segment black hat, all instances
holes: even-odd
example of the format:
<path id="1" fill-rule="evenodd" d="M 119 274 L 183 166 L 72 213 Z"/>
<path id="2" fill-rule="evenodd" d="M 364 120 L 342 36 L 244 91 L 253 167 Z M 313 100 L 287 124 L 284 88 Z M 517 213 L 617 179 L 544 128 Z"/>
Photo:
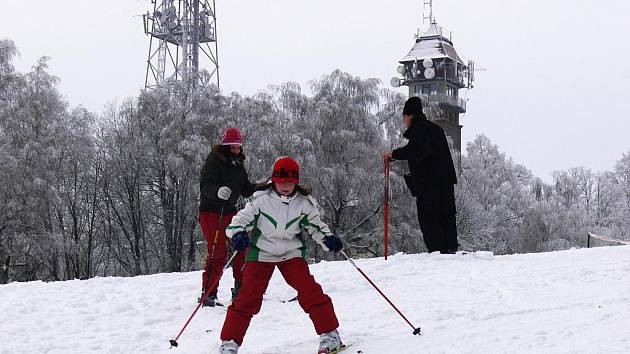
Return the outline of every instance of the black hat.
<path id="1" fill-rule="evenodd" d="M 417 117 L 423 116 L 422 103 L 421 99 L 416 96 L 414 96 L 409 98 L 404 105 L 403 114 L 404 115 L 418 116 Z"/>

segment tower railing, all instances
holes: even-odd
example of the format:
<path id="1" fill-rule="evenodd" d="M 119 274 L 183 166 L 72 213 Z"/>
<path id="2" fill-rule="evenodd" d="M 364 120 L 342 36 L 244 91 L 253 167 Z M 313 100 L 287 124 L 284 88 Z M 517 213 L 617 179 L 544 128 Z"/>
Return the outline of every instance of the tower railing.
<path id="1" fill-rule="evenodd" d="M 432 103 L 445 104 L 449 105 L 453 107 L 457 107 L 464 112 L 466 111 L 466 101 L 460 98 L 456 98 L 445 94 L 433 94 L 431 95 L 426 95 L 428 102 Z"/>

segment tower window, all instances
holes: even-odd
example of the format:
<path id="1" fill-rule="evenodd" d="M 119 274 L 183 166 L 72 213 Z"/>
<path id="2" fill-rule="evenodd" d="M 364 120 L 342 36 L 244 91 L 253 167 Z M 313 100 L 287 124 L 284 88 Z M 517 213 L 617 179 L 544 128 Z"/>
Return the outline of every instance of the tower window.
<path id="1" fill-rule="evenodd" d="M 458 124 L 458 113 L 456 112 L 449 112 L 449 113 L 448 117 L 451 122 L 455 124 Z"/>
<path id="2" fill-rule="evenodd" d="M 458 92 L 458 90 L 456 88 L 449 86 L 447 88 L 447 95 L 454 98 L 457 98 Z"/>
<path id="3" fill-rule="evenodd" d="M 431 83 L 433 84 L 426 84 L 422 85 L 422 94 L 427 95 L 436 95 L 438 92 L 438 87 L 436 83 Z"/>

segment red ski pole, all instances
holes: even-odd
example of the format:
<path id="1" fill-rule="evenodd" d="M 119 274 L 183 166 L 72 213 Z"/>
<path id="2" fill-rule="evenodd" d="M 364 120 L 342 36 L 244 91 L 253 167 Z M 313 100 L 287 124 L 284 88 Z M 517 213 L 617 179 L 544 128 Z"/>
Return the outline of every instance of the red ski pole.
<path id="1" fill-rule="evenodd" d="M 361 274 L 379 293 L 394 309 L 406 322 L 408 324 L 412 327 L 413 331 L 413 335 L 417 335 L 421 334 L 421 327 L 415 327 L 406 317 L 394 304 L 378 287 L 357 265 L 352 258 L 350 258 L 342 249 L 340 252 L 345 258 L 347 260 L 353 265 L 355 269 L 357 269 Z"/>
<path id="2" fill-rule="evenodd" d="M 384 254 L 385 260 L 387 260 L 388 254 L 388 239 L 389 217 L 389 168 L 390 168 L 389 164 L 390 160 L 386 158 L 384 161 Z"/>
<path id="3" fill-rule="evenodd" d="M 209 289 L 213 288 L 219 280 L 218 277 L 208 288 L 205 293 L 201 300 L 198 304 L 178 334 L 175 339 L 168 340 L 172 346 L 168 349 L 179 346 L 177 342 L 191 321 L 210 293 Z M 223 269 L 224 272 L 231 263 L 238 253 L 239 252 L 235 252 L 229 259 Z"/>

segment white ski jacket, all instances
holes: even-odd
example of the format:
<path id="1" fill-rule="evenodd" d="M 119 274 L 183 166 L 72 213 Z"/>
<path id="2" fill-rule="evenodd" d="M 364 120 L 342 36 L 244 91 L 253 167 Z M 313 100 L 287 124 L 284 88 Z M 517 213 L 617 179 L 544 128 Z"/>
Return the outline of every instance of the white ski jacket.
<path id="1" fill-rule="evenodd" d="M 293 258 L 306 256 L 306 244 L 302 230 L 307 233 L 328 252 L 328 248 L 323 244 L 323 238 L 331 233 L 327 225 L 321 221 L 317 203 L 312 196 L 305 196 L 299 193 L 289 197 L 280 196 L 274 189 L 256 192 L 252 201 L 248 202 L 246 206 L 234 216 L 231 223 L 226 230 L 227 237 L 231 239 L 235 234 L 241 231 L 249 231 L 251 238 L 251 245 L 246 258 L 246 261 L 277 262 Z"/>

